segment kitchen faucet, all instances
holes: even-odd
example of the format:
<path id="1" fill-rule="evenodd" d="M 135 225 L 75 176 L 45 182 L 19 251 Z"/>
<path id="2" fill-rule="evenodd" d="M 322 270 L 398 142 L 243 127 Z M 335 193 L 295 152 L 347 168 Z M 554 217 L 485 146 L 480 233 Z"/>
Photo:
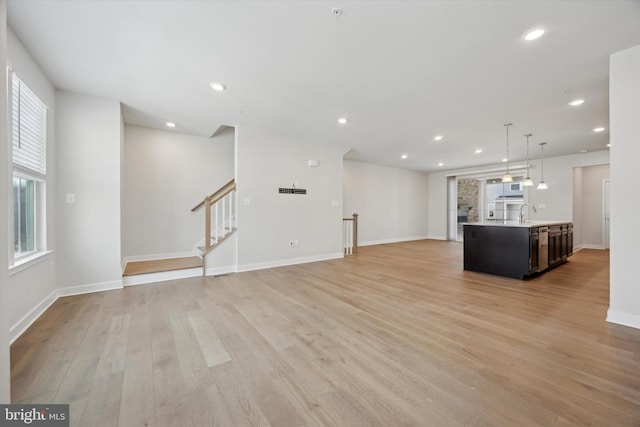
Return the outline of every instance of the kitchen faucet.
<path id="1" fill-rule="evenodd" d="M 534 205 L 527 203 L 524 204 L 522 204 L 520 208 L 519 221 L 520 224 L 524 224 L 525 223 L 525 219 L 524 208 L 528 206 L 530 206 L 533 210 L 535 214 L 537 211 Z"/>

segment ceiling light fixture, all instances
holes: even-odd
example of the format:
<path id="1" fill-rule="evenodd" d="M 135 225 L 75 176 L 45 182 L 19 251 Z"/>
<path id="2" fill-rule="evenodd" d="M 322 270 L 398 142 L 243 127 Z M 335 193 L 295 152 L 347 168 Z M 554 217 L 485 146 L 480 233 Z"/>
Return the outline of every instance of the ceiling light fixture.
<path id="1" fill-rule="evenodd" d="M 529 174 L 529 138 L 533 135 L 529 133 L 524 135 L 526 138 L 526 177 L 523 182 L 523 186 L 529 187 L 534 185 L 534 183 Z"/>
<path id="2" fill-rule="evenodd" d="M 606 129 L 603 127 L 597 127 L 592 130 L 595 132 L 602 132 Z"/>
<path id="3" fill-rule="evenodd" d="M 609 143 L 605 145 L 607 146 L 606 147 L 610 148 L 611 146 L 611 144 Z"/>
<path id="4" fill-rule="evenodd" d="M 576 99 L 572 101 L 567 105 L 573 106 L 577 106 L 581 105 L 585 102 L 584 99 Z"/>
<path id="5" fill-rule="evenodd" d="M 443 136 L 442 135 L 438 135 L 434 137 L 435 142 L 436 141 L 439 141 L 443 139 Z"/>
<path id="6" fill-rule="evenodd" d="M 166 122 L 165 125 L 170 128 L 175 128 L 176 126 L 176 124 L 172 122 Z"/>
<path id="7" fill-rule="evenodd" d="M 539 38 L 543 35 L 544 35 L 545 31 L 544 29 L 539 28 L 529 31 L 524 37 L 526 41 L 530 41 L 535 40 Z"/>
<path id="8" fill-rule="evenodd" d="M 509 157 L 509 127 L 512 126 L 512 123 L 506 123 L 508 124 L 504 124 L 504 125 L 506 129 L 506 171 L 502 178 L 502 182 L 504 183 L 508 183 L 513 182 L 513 178 L 509 171 L 509 165 L 508 161 Z"/>
<path id="9" fill-rule="evenodd" d="M 440 167 L 444 166 L 444 163 L 443 162 L 439 162 L 438 165 Z"/>
<path id="10" fill-rule="evenodd" d="M 483 150 L 481 149 L 476 149 L 475 152 L 477 154 L 479 154 L 483 152 Z"/>
<path id="11" fill-rule="evenodd" d="M 509 160 L 507 158 L 503 158 L 502 161 L 502 162 L 506 162 Z"/>
<path id="12" fill-rule="evenodd" d="M 544 180 L 544 145 L 546 145 L 546 142 L 541 142 L 539 144 L 541 148 L 541 179 L 537 187 L 538 190 L 544 190 L 549 188 Z"/>
<path id="13" fill-rule="evenodd" d="M 406 154 L 404 154 L 402 155 L 401 156 L 402 159 L 407 159 L 408 157 L 408 155 Z"/>
<path id="14" fill-rule="evenodd" d="M 338 123 L 342 124 L 346 124 L 348 122 L 347 118 L 346 118 L 343 117 L 338 119 Z"/>
<path id="15" fill-rule="evenodd" d="M 211 88 L 216 91 L 220 92 L 226 90 L 226 86 L 224 84 L 216 82 L 211 82 L 210 85 Z"/>

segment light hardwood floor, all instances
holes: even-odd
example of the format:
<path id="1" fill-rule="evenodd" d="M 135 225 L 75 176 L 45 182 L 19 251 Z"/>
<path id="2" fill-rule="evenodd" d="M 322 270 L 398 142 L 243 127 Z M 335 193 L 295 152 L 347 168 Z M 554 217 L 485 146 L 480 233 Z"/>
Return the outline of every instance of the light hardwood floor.
<path id="1" fill-rule="evenodd" d="M 359 254 L 344 259 L 249 272 L 214 278 L 194 278 L 59 299 L 12 347 L 12 390 L 14 402 L 70 403 L 73 426 L 233 426 L 256 425 L 289 426 L 316 425 L 347 426 L 488 426 L 565 425 L 640 426 L 640 331 L 605 322 L 608 299 L 608 251 L 579 250 L 568 263 L 528 282 L 462 271 L 462 244 L 429 240 L 359 248 Z"/>
<path id="2" fill-rule="evenodd" d="M 202 267 L 202 259 L 198 257 L 185 257 L 181 258 L 175 258 L 155 260 L 145 261 L 138 261 L 128 262 L 123 272 L 123 276 L 170 271 Z"/>

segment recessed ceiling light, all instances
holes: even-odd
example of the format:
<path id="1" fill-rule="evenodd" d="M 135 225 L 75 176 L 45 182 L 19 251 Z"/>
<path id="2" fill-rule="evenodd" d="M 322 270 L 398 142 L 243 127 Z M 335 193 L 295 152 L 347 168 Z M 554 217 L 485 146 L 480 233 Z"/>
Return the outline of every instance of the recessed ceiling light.
<path id="1" fill-rule="evenodd" d="M 176 124 L 172 122 L 166 122 L 165 125 L 170 128 L 175 128 L 176 126 Z"/>
<path id="2" fill-rule="evenodd" d="M 341 124 L 346 124 L 348 122 L 347 118 L 341 117 L 343 118 L 339 118 L 338 121 Z"/>
<path id="3" fill-rule="evenodd" d="M 607 146 L 605 147 L 611 147 L 611 144 L 609 143 L 605 145 Z"/>
<path id="4" fill-rule="evenodd" d="M 439 141 L 443 139 L 443 136 L 442 135 L 438 135 L 434 137 L 435 142 L 436 141 Z"/>
<path id="5" fill-rule="evenodd" d="M 483 150 L 481 149 L 476 149 L 475 152 L 477 154 L 479 154 L 483 152 Z"/>
<path id="6" fill-rule="evenodd" d="M 603 127 L 596 127 L 598 128 L 594 128 L 593 131 L 596 132 L 601 132 L 605 130 L 605 128 Z"/>
<path id="7" fill-rule="evenodd" d="M 507 158 L 503 158 L 502 161 L 502 162 L 506 162 L 509 160 Z"/>
<path id="8" fill-rule="evenodd" d="M 224 84 L 216 82 L 211 82 L 210 85 L 211 88 L 216 91 L 222 91 L 226 90 L 226 86 Z"/>
<path id="9" fill-rule="evenodd" d="M 545 32 L 545 30 L 540 28 L 529 31 L 525 36 L 525 40 L 530 41 L 537 39 L 542 36 Z"/>
<path id="10" fill-rule="evenodd" d="M 444 163 L 443 162 L 439 162 L 438 165 L 440 167 L 444 166 Z"/>
<path id="11" fill-rule="evenodd" d="M 570 102 L 569 103 L 570 106 L 578 106 L 584 103 L 584 100 L 582 99 L 577 99 Z"/>
<path id="12" fill-rule="evenodd" d="M 400 157 L 403 159 L 407 159 L 408 157 L 408 155 L 406 154 L 404 154 Z"/>

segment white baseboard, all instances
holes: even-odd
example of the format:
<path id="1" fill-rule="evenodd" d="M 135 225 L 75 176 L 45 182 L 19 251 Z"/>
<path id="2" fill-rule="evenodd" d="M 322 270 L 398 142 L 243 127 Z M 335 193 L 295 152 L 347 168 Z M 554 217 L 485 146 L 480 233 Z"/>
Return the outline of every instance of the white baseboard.
<path id="1" fill-rule="evenodd" d="M 413 237 L 397 238 L 386 239 L 358 242 L 358 246 L 367 246 L 385 244 L 412 241 L 429 239 L 431 237 L 425 236 L 411 236 Z"/>
<path id="2" fill-rule="evenodd" d="M 18 338 L 58 299 L 58 289 L 55 289 L 39 303 L 10 328 L 9 335 L 9 340 L 11 345 Z"/>
<path id="3" fill-rule="evenodd" d="M 202 276 L 202 267 L 197 267 L 195 268 L 184 269 L 171 271 L 141 274 L 130 276 L 123 276 L 122 282 L 124 286 L 131 286 L 165 281 L 172 280 Z"/>
<path id="4" fill-rule="evenodd" d="M 447 241 L 448 239 L 444 236 L 434 236 L 430 235 L 425 238 L 433 240 L 438 240 Z"/>
<path id="5" fill-rule="evenodd" d="M 580 245 L 577 250 L 582 249 L 588 249 L 605 250 L 605 247 L 602 245 L 584 244 L 582 245 Z"/>
<path id="6" fill-rule="evenodd" d="M 122 289 L 123 285 L 122 280 L 115 280 L 117 281 L 112 281 L 93 284 L 74 286 L 67 287 L 58 289 L 58 297 L 61 297 L 77 295 L 89 293 L 105 291 L 118 289 Z"/>
<path id="7" fill-rule="evenodd" d="M 606 321 L 612 323 L 626 326 L 638 329 L 640 329 L 640 315 L 631 314 L 627 313 L 620 312 L 609 309 L 607 313 Z"/>
<path id="8" fill-rule="evenodd" d="M 338 253 L 333 253 L 321 255 L 306 257 L 295 258 L 252 264 L 239 265 L 237 271 L 242 272 L 278 267 L 299 264 L 344 258 L 344 254 L 340 252 Z"/>
<path id="9" fill-rule="evenodd" d="M 216 267 L 206 268 L 206 276 L 218 276 L 228 274 L 235 273 L 237 270 L 235 266 L 225 266 L 223 267 Z"/>
<path id="10" fill-rule="evenodd" d="M 106 282 L 95 284 L 77 286 L 55 289 L 10 328 L 10 343 L 12 343 L 24 333 L 47 309 L 61 297 L 97 292 L 118 289 L 122 289 L 122 282 L 118 280 L 116 281 Z"/>

